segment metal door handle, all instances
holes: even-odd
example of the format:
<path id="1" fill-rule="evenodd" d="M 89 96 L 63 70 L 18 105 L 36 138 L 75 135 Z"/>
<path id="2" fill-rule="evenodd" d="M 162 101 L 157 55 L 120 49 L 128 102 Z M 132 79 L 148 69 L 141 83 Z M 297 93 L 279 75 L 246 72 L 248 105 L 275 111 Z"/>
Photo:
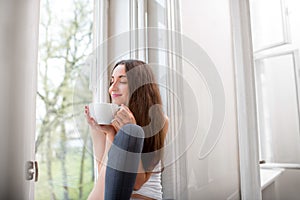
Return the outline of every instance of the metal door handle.
<path id="1" fill-rule="evenodd" d="M 27 161 L 25 167 L 25 174 L 26 180 L 32 180 L 34 179 L 36 183 L 38 180 L 38 165 L 37 161 Z"/>

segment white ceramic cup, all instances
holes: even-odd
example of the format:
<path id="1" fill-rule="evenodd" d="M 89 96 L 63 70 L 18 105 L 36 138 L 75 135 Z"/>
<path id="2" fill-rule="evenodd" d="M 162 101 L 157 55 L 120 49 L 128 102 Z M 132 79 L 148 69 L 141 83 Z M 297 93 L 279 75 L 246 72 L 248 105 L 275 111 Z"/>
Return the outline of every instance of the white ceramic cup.
<path id="1" fill-rule="evenodd" d="M 94 103 L 90 103 L 89 105 L 90 115 L 95 119 L 98 124 L 106 125 L 111 124 L 112 121 L 116 112 L 118 111 L 119 107 L 117 104 L 105 103 L 96 102 Z"/>

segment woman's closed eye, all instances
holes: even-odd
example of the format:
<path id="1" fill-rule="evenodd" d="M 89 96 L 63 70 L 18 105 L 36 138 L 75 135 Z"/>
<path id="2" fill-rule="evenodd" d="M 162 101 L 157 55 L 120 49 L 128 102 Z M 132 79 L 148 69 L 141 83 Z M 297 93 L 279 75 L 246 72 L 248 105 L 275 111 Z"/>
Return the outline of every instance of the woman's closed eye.
<path id="1" fill-rule="evenodd" d="M 125 84 L 129 83 L 128 82 L 127 79 L 122 80 L 121 78 L 120 83 Z"/>
<path id="2" fill-rule="evenodd" d="M 119 81 L 119 83 L 126 84 L 128 83 L 127 77 L 123 76 L 121 76 L 117 79 L 119 80 L 115 80 L 115 78 L 111 78 L 110 83 L 110 85 L 114 84 L 115 81 Z"/>

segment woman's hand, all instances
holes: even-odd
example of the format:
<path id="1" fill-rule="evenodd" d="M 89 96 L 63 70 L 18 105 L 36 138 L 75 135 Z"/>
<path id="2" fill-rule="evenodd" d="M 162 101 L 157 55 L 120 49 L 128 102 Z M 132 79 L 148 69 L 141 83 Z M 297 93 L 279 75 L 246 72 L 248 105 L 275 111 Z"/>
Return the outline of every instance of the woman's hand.
<path id="1" fill-rule="evenodd" d="M 117 133 L 121 128 L 121 127 L 127 124 L 136 124 L 136 122 L 135 118 L 133 114 L 128 107 L 123 104 L 120 107 L 120 108 L 115 115 L 115 116 L 112 122 L 112 125 L 116 131 Z"/>
<path id="2" fill-rule="evenodd" d="M 95 133 L 102 133 L 106 135 L 108 134 L 115 133 L 114 128 L 110 125 L 100 125 L 96 122 L 94 118 L 90 116 L 89 107 L 87 106 L 85 106 L 85 113 L 86 119 L 91 128 L 91 131 Z"/>

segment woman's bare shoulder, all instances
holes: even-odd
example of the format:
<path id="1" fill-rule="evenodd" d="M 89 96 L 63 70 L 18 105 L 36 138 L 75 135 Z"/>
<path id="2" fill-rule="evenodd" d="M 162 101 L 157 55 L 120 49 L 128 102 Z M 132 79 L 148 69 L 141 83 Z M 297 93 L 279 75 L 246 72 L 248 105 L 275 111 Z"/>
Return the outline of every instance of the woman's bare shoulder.
<path id="1" fill-rule="evenodd" d="M 163 133 L 166 135 L 168 131 L 169 123 L 169 119 L 167 115 L 165 115 L 164 122 Z"/>
<path id="2" fill-rule="evenodd" d="M 165 125 L 169 125 L 169 117 L 166 115 L 164 115 Z"/>

